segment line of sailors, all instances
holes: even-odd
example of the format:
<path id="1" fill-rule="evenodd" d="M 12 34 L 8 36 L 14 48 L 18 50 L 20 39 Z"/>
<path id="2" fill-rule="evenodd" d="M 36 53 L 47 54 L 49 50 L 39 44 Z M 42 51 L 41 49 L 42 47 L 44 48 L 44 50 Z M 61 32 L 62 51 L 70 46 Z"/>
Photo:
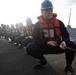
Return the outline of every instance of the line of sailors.
<path id="1" fill-rule="evenodd" d="M 10 41 L 8 42 L 11 43 L 15 45 L 15 47 L 16 45 L 18 49 L 20 49 L 24 46 L 25 46 L 29 43 L 33 41 L 32 32 L 33 32 L 34 24 L 32 22 L 31 18 L 27 18 L 26 21 L 26 26 L 23 26 L 22 22 L 20 22 L 19 24 L 17 23 L 15 28 L 14 25 L 10 25 L 12 26 L 10 28 L 9 25 L 5 25 L 1 24 L 0 31 L 0 36 L 6 37 L 4 38 Z"/>

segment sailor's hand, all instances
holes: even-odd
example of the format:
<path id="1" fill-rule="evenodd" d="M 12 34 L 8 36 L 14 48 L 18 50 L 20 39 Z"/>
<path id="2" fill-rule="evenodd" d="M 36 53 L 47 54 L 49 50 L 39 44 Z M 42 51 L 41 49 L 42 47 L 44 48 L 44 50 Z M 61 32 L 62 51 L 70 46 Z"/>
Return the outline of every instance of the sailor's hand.
<path id="1" fill-rule="evenodd" d="M 53 47 L 57 46 L 57 43 L 54 41 L 48 41 L 47 44 Z"/>
<path id="2" fill-rule="evenodd" d="M 66 48 L 66 44 L 65 41 L 62 41 L 59 46 L 61 49 L 65 49 Z"/>
<path id="3" fill-rule="evenodd" d="M 28 36 L 24 38 L 28 39 L 27 38 L 33 39 L 33 37 L 32 36 Z"/>
<path id="4" fill-rule="evenodd" d="M 31 39 L 33 39 L 33 37 L 31 36 L 27 36 Z"/>

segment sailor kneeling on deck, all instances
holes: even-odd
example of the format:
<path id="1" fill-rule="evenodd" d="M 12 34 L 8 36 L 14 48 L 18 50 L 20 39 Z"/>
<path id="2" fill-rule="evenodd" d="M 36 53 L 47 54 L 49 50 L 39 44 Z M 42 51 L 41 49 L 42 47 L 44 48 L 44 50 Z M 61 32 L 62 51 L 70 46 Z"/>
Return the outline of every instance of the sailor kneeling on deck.
<path id="1" fill-rule="evenodd" d="M 35 58 L 37 58 L 41 61 L 34 66 L 35 69 L 39 69 L 45 65 L 46 63 L 47 65 L 47 62 L 43 55 L 46 54 L 59 54 L 65 52 L 66 65 L 64 70 L 67 74 L 69 71 L 69 74 L 73 74 L 74 75 L 74 70 L 72 68 L 72 61 L 74 60 L 75 56 L 75 51 L 72 51 L 68 49 L 66 49 L 66 47 L 70 47 L 71 48 L 76 49 L 76 47 L 75 43 L 71 42 L 69 38 L 69 34 L 64 24 L 61 20 L 59 20 L 55 17 L 57 17 L 57 14 L 53 13 L 53 6 L 51 2 L 52 1 L 46 0 L 44 0 L 41 5 L 41 15 L 37 17 L 38 21 L 35 25 L 34 28 L 33 33 L 33 37 L 34 41 L 31 43 L 30 43 L 26 46 L 26 50 L 28 54 Z"/>

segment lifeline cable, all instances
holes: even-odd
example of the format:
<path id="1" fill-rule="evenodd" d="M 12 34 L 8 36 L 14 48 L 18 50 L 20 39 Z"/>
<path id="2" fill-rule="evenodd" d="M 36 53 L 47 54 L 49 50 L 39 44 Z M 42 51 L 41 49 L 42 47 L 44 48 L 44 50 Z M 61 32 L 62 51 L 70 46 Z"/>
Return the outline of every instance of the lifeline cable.
<path id="1" fill-rule="evenodd" d="M 64 48 L 68 49 L 72 51 L 75 51 L 76 53 L 76 49 L 70 48 L 71 47 L 66 47 Z M 56 45 L 59 46 L 59 44 Z"/>

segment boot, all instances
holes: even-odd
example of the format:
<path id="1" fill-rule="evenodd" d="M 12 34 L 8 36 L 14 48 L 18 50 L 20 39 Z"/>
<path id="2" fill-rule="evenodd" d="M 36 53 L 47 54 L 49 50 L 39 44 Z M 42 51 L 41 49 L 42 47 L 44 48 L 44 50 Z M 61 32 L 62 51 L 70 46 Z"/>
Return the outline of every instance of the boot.
<path id="1" fill-rule="evenodd" d="M 73 68 L 71 66 L 67 66 L 66 64 L 64 71 L 69 75 L 75 75 L 74 72 Z"/>
<path id="2" fill-rule="evenodd" d="M 47 64 L 47 62 L 45 58 L 43 57 L 40 58 L 40 62 L 36 63 L 38 64 L 35 64 L 34 68 L 36 69 L 40 69 L 41 68 L 46 64 Z"/>
<path id="3" fill-rule="evenodd" d="M 18 46 L 17 42 L 15 45 L 14 43 L 14 46 Z"/>
<path id="4" fill-rule="evenodd" d="M 21 45 L 16 48 L 20 49 L 24 47 L 23 46 Z"/>

